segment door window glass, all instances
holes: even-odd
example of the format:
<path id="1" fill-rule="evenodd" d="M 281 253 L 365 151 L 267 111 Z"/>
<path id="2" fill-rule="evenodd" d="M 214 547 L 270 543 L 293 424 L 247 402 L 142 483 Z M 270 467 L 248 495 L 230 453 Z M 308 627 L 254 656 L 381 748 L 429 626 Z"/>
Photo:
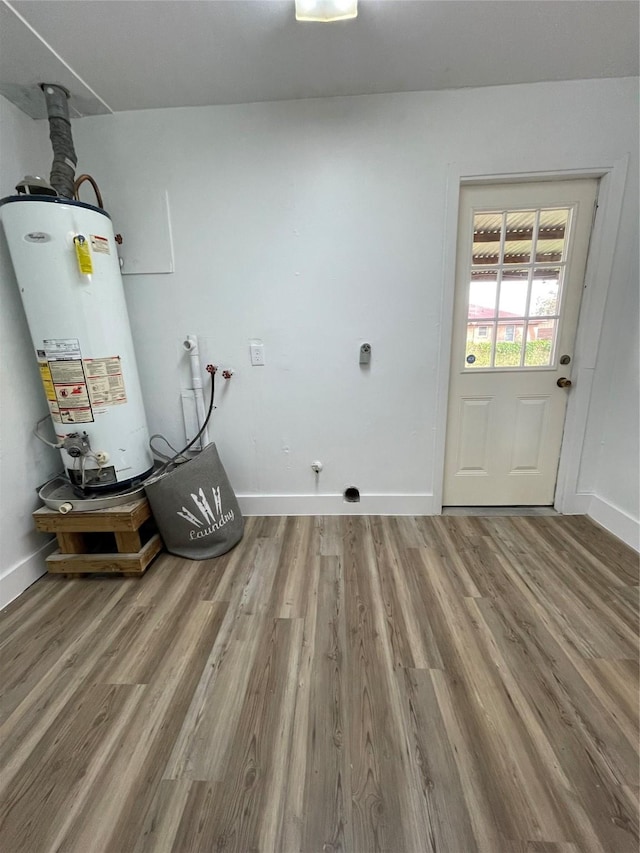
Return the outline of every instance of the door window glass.
<path id="1" fill-rule="evenodd" d="M 488 213 L 476 218 L 474 225 L 473 246 L 474 265 L 498 264 L 500 258 L 500 250 L 503 227 L 503 213 Z"/>
<path id="2" fill-rule="evenodd" d="M 534 211 L 514 211 L 506 213 L 505 231 L 504 258 L 504 264 L 527 264 L 531 262 L 536 215 Z"/>
<path id="3" fill-rule="evenodd" d="M 532 284 L 529 316 L 557 316 L 558 310 L 562 269 L 558 268 L 545 269 L 536 268 L 534 272 Z"/>
<path id="4" fill-rule="evenodd" d="M 572 212 L 567 208 L 540 208 L 521 210 L 481 211 L 474 213 L 474 222 L 466 337 L 465 369 L 470 370 L 482 367 L 503 369 L 548 367 L 554 364 L 556 340 L 562 303 L 562 283 L 567 256 L 567 242 Z"/>
<path id="5" fill-rule="evenodd" d="M 494 363 L 494 367 L 516 367 L 520 366 L 522 359 L 522 352 L 524 336 L 524 324 L 522 321 L 518 323 L 510 323 L 498 322 L 497 327 Z"/>
<path id="6" fill-rule="evenodd" d="M 529 288 L 530 270 L 523 268 L 507 269 L 502 270 L 499 305 L 499 318 L 522 317 L 526 316 L 526 310 Z"/>

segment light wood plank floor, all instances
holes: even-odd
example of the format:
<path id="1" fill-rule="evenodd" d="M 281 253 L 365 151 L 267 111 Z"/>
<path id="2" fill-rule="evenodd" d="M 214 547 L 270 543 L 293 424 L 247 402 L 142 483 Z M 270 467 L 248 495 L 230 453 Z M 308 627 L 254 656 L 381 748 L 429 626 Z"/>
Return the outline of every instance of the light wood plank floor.
<path id="1" fill-rule="evenodd" d="M 582 517 L 324 518 L 251 518 L 241 545 L 217 561 L 190 562 L 163 555 L 142 579 L 41 579 L 3 614 L 0 631 L 2 701 L 0 847 L 4 853 L 181 853 L 221 851 L 403 853 L 521 853 L 636 852 L 638 848 L 638 558 L 633 552 Z"/>

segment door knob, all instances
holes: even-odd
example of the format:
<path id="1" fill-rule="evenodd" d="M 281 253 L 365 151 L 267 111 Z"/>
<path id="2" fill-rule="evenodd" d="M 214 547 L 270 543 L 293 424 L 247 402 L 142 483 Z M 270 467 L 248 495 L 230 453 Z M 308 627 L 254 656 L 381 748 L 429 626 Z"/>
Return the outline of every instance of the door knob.
<path id="1" fill-rule="evenodd" d="M 562 377 L 557 380 L 557 386 L 561 388 L 570 388 L 572 385 L 572 381 L 564 377 Z"/>

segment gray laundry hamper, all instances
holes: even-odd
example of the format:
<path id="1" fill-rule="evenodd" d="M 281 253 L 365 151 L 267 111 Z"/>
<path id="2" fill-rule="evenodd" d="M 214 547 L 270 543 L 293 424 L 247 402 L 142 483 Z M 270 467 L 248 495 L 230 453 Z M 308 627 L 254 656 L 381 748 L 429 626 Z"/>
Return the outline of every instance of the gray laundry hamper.
<path id="1" fill-rule="evenodd" d="M 151 478 L 144 486 L 160 534 L 168 551 L 172 554 L 192 560 L 206 560 L 223 554 L 235 546 L 243 536 L 244 522 L 238 503 L 214 443 L 211 443 L 192 459 L 179 464 L 174 462 L 171 468 L 156 479 Z"/>

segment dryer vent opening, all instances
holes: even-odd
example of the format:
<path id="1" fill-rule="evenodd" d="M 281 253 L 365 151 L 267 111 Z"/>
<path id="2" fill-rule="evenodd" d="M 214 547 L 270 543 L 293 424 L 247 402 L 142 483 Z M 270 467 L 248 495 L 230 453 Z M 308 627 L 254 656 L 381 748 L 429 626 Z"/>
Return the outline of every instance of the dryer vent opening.
<path id="1" fill-rule="evenodd" d="M 347 487 L 344 492 L 343 495 L 345 502 L 355 503 L 360 501 L 360 493 L 358 488 L 354 487 Z"/>

